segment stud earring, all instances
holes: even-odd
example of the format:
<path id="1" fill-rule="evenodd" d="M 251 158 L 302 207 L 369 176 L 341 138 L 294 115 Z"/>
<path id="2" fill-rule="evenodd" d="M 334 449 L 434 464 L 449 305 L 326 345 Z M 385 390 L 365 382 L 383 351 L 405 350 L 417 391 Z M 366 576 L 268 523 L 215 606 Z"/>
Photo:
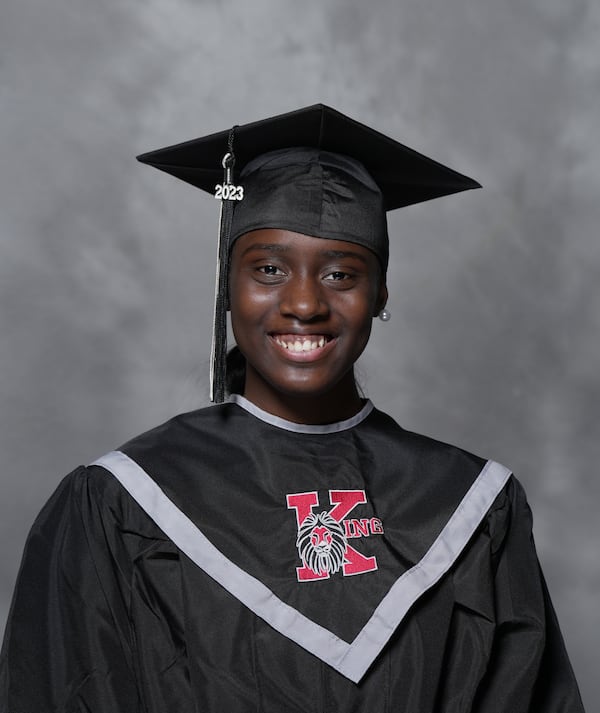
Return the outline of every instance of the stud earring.
<path id="1" fill-rule="evenodd" d="M 391 315 L 390 311 L 385 308 L 384 308 L 379 311 L 378 318 L 383 322 L 387 322 L 391 319 Z"/>

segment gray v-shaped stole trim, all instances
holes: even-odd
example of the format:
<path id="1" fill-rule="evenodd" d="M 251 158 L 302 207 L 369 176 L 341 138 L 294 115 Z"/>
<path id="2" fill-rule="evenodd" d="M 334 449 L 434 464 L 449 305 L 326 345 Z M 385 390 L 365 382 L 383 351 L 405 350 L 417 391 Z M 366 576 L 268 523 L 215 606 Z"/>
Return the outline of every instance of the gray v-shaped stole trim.
<path id="1" fill-rule="evenodd" d="M 414 602 L 440 579 L 450 568 L 473 534 L 511 474 L 506 467 L 489 460 L 441 532 L 422 559 L 398 579 L 381 601 L 363 628 L 351 643 L 346 642 L 278 598 L 269 588 L 228 559 L 211 543 L 191 520 L 172 502 L 149 475 L 134 461 L 122 452 L 113 451 L 90 464 L 101 466 L 113 474 L 136 501 L 182 552 L 242 603 L 276 630 L 325 662 L 357 684 L 383 648 Z"/>

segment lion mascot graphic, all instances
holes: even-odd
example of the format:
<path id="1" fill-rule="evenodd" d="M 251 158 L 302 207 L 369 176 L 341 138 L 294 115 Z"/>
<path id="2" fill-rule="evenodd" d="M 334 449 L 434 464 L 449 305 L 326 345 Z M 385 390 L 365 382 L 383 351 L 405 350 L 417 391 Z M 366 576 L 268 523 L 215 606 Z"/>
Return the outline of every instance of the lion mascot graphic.
<path id="1" fill-rule="evenodd" d="M 326 512 L 315 514 L 309 514 L 300 525 L 296 543 L 300 557 L 305 566 L 318 575 L 329 574 L 334 574 L 340 569 L 343 563 L 347 545 L 346 539 L 342 525 Z"/>

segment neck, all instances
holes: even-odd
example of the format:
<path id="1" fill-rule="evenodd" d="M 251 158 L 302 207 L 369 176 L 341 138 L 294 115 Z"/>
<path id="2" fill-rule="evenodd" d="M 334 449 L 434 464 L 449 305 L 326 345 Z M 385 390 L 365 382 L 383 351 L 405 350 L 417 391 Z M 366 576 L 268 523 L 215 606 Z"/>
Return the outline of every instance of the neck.
<path id="1" fill-rule="evenodd" d="M 351 384 L 341 382 L 324 394 L 312 395 L 283 393 L 279 391 L 258 388 L 247 378 L 243 396 L 266 412 L 295 423 L 320 425 L 342 421 L 350 418 L 359 412 L 364 404 L 358 392 L 354 379 L 352 374 Z"/>

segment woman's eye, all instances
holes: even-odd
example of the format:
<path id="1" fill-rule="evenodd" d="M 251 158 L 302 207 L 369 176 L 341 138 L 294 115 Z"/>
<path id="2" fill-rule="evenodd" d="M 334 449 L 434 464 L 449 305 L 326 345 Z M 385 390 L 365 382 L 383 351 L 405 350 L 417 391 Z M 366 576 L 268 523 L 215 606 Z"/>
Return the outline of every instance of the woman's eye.
<path id="1" fill-rule="evenodd" d="M 341 281 L 346 279 L 351 276 L 347 273 L 342 271 L 334 271 L 326 276 L 325 279 L 335 281 Z"/>
<path id="2" fill-rule="evenodd" d="M 258 271 L 266 275 L 271 276 L 276 276 L 284 274 L 282 270 L 276 266 L 272 265 L 265 265 L 258 268 Z"/>

